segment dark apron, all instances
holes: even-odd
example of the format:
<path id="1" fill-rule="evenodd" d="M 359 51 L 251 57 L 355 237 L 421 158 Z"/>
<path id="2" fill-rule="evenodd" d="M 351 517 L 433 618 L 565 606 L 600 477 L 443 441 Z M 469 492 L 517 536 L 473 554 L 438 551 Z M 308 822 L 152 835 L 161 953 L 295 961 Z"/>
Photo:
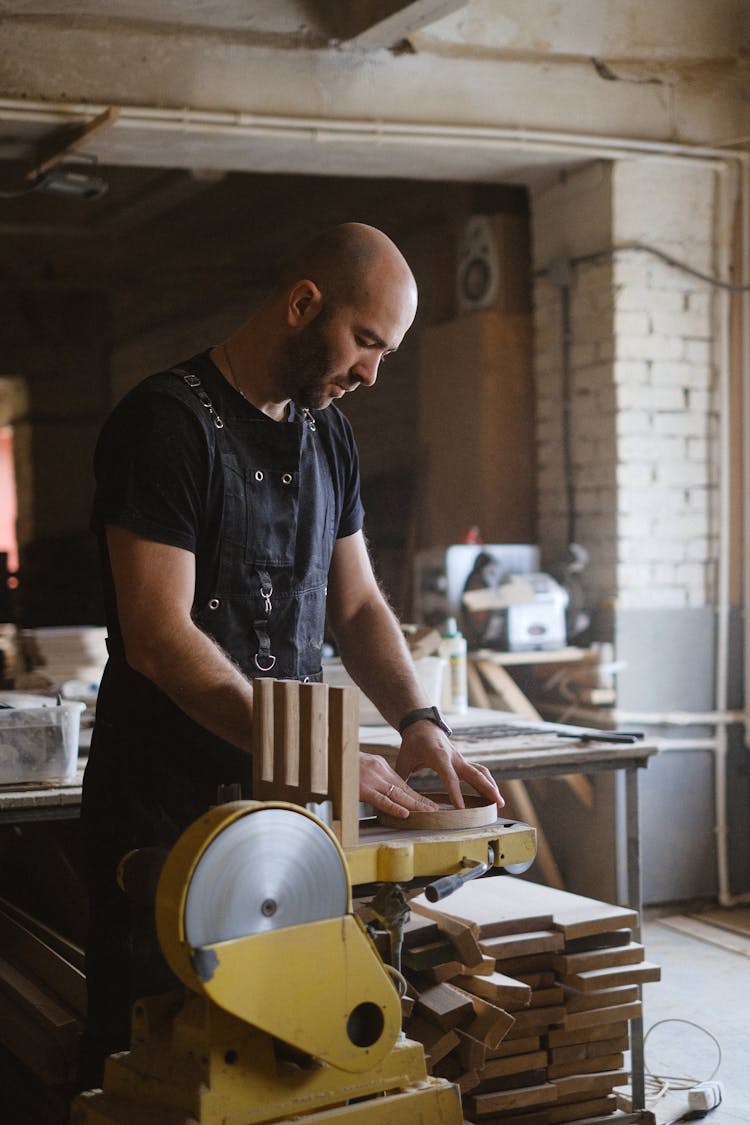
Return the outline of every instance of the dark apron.
<path id="1" fill-rule="evenodd" d="M 155 942 L 152 908 L 130 904 L 114 882 L 117 863 L 132 848 L 169 848 L 183 830 L 216 801 L 218 786 L 239 786 L 243 797 L 251 796 L 251 761 L 249 755 L 195 724 L 146 679 L 127 666 L 121 644 L 114 636 L 97 703 L 96 725 L 84 781 L 81 822 L 89 872 L 91 916 L 87 956 L 89 1015 L 83 1066 L 95 1080 L 102 1057 L 128 1045 L 130 1007 L 139 996 L 157 993 L 174 984 Z M 192 407 L 215 442 L 223 474 L 223 505 L 218 560 L 206 568 L 198 553 L 193 618 L 201 629 L 216 640 L 250 679 L 262 677 L 320 680 L 327 577 L 335 539 L 332 483 L 322 426 L 294 411 L 290 423 L 272 423 L 239 400 L 221 419 L 195 377 L 179 370 L 187 387 L 170 375 L 177 396 Z"/>

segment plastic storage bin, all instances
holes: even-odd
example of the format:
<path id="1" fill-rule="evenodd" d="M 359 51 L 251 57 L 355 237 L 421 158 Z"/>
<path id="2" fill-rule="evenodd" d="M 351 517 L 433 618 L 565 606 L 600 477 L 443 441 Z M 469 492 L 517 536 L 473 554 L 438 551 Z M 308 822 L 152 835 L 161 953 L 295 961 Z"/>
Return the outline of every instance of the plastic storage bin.
<path id="1" fill-rule="evenodd" d="M 55 699 L 0 693 L 0 785 L 64 782 L 72 780 L 76 772 L 79 746 L 80 717 L 86 705 L 77 701 L 65 701 L 59 704 Z"/>

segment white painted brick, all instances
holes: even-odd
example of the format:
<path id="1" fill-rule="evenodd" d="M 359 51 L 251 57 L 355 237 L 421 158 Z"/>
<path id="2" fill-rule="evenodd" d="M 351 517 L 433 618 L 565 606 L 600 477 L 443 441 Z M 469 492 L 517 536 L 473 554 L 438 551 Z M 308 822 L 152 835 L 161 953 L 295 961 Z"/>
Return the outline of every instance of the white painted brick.
<path id="1" fill-rule="evenodd" d="M 657 334 L 696 338 L 697 339 L 709 339 L 712 335 L 710 319 L 690 312 L 664 312 L 657 310 L 652 310 L 650 316 L 651 330 Z"/>
<path id="2" fill-rule="evenodd" d="M 645 435 L 652 432 L 652 413 L 647 410 L 625 409 L 619 411 L 617 415 L 617 431 L 620 438 L 636 435 Z"/>
<path id="3" fill-rule="evenodd" d="M 649 384 L 651 376 L 651 363 L 644 359 L 634 359 L 630 360 L 617 357 L 612 366 L 612 375 L 614 382 L 618 385 L 632 385 L 637 386 Z"/>
<path id="4" fill-rule="evenodd" d="M 706 480 L 706 465 L 699 463 L 694 463 L 674 458 L 668 458 L 660 462 L 656 468 L 656 479 L 659 484 L 678 485 L 685 487 L 704 484 Z"/>
<path id="5" fill-rule="evenodd" d="M 637 510 L 633 512 L 625 512 L 617 517 L 617 530 L 620 535 L 620 542 L 622 543 L 646 538 L 653 533 L 654 524 L 656 521 L 650 512 Z"/>
<path id="6" fill-rule="evenodd" d="M 615 333 L 619 336 L 649 336 L 653 330 L 651 313 L 645 309 L 641 311 L 624 311 L 618 306 L 615 312 L 613 326 Z"/>
<path id="7" fill-rule="evenodd" d="M 678 360 L 683 358 L 690 359 L 686 354 L 687 342 L 678 337 L 667 337 L 651 335 L 642 337 L 618 337 L 616 341 L 616 358 L 634 360 Z"/>
<path id="8" fill-rule="evenodd" d="M 638 462 L 657 463 L 666 455 L 670 455 L 669 444 L 663 439 L 643 434 L 641 435 L 628 435 L 621 437 L 618 441 L 618 457 L 621 462 Z"/>
<path id="9" fill-rule="evenodd" d="M 705 588 L 706 578 L 706 564 L 697 562 L 683 562 L 677 565 L 677 580 L 680 584 L 697 589 Z"/>
<path id="10" fill-rule="evenodd" d="M 677 314 L 685 312 L 686 300 L 684 291 L 674 290 L 653 289 L 647 286 L 630 283 L 617 285 L 616 305 L 619 310 L 641 310 L 652 313 Z"/>
<path id="11" fill-rule="evenodd" d="M 653 416 L 653 432 L 658 435 L 680 436 L 685 438 L 702 436 L 705 419 L 692 410 L 682 412 L 672 411 L 656 412 Z M 685 446 L 685 456 L 688 450 Z"/>
<path id="12" fill-rule="evenodd" d="M 619 587 L 637 587 L 635 588 L 647 587 L 651 581 L 651 568 L 649 564 L 641 562 L 636 563 L 618 563 L 617 568 L 617 579 Z"/>
<path id="13" fill-rule="evenodd" d="M 687 305 L 691 312 L 709 319 L 712 315 L 713 303 L 714 299 L 712 293 L 708 290 L 691 292 L 687 296 Z"/>
<path id="14" fill-rule="evenodd" d="M 690 363 L 696 364 L 709 365 L 713 357 L 713 344 L 711 340 L 697 339 L 685 339 L 683 355 L 686 360 Z"/>
<path id="15" fill-rule="evenodd" d="M 654 467 L 646 462 L 632 462 L 618 461 L 615 470 L 616 482 L 621 489 L 646 487 L 653 484 L 654 474 Z"/>
<path id="16" fill-rule="evenodd" d="M 704 364 L 693 364 L 684 360 L 676 362 L 657 360 L 651 365 L 651 378 L 654 385 L 704 388 L 711 385 L 711 368 Z"/>
<path id="17" fill-rule="evenodd" d="M 707 420 L 707 428 L 712 416 L 716 416 L 717 406 L 717 397 L 714 391 L 702 389 L 690 389 L 688 392 L 688 401 L 690 409 L 697 414 L 703 415 Z"/>
<path id="18" fill-rule="evenodd" d="M 715 548 L 711 545 L 711 540 L 706 536 L 695 536 L 686 540 L 685 545 L 685 556 L 688 561 L 706 561 L 713 557 L 713 552 Z"/>
<path id="19" fill-rule="evenodd" d="M 710 455 L 710 449 L 708 440 L 704 437 L 688 437 L 686 450 L 688 459 L 695 462 L 708 462 Z"/>
<path id="20" fill-rule="evenodd" d="M 687 605 L 691 608 L 700 608 L 712 603 L 714 599 L 707 591 L 689 590 L 687 596 Z"/>

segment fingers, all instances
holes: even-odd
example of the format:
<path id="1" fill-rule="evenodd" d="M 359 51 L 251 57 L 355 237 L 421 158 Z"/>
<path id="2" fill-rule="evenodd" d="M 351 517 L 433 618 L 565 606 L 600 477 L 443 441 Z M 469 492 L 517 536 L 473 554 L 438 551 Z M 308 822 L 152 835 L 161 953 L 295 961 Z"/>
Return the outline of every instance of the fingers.
<path id="1" fill-rule="evenodd" d="M 490 771 L 486 766 L 472 764 L 463 759 L 458 771 L 461 778 L 475 789 L 477 793 L 488 798 L 496 803 L 499 810 L 504 807 L 505 802 Z"/>
<path id="2" fill-rule="evenodd" d="M 379 811 L 385 812 L 392 816 L 407 818 L 411 810 L 434 811 L 439 806 L 410 787 L 390 766 L 382 757 L 365 754 L 360 754 L 360 799 L 366 802 Z"/>

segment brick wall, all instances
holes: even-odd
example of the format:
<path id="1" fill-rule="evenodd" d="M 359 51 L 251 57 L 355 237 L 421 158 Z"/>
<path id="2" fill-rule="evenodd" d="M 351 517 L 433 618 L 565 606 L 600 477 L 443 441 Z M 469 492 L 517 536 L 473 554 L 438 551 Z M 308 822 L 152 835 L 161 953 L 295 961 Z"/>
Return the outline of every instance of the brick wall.
<path id="1" fill-rule="evenodd" d="M 632 161 L 593 165 L 535 193 L 532 210 L 535 271 L 535 370 L 537 379 L 540 539 L 547 563 L 564 554 L 569 529 L 564 455 L 563 283 L 568 285 L 570 316 L 568 399 L 574 537 L 591 552 L 586 585 L 593 608 L 696 607 L 711 603 L 715 593 L 717 420 L 716 373 L 713 358 L 712 292 L 709 285 L 636 248 L 606 255 L 612 246 L 639 241 L 703 271 L 713 270 L 713 174 L 704 169 Z"/>

